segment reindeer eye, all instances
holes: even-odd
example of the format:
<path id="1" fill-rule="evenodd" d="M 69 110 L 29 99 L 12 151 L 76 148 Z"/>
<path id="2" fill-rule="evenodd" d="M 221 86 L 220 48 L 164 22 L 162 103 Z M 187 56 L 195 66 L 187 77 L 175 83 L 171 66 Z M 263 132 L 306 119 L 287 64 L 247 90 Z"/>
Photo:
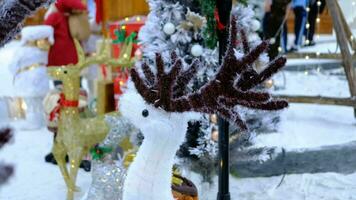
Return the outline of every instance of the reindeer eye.
<path id="1" fill-rule="evenodd" d="M 147 117 L 149 116 L 149 111 L 146 109 L 145 108 L 142 112 L 142 116 L 146 118 Z"/>
<path id="2" fill-rule="evenodd" d="M 63 73 L 66 74 L 67 74 L 67 70 L 64 70 Z"/>

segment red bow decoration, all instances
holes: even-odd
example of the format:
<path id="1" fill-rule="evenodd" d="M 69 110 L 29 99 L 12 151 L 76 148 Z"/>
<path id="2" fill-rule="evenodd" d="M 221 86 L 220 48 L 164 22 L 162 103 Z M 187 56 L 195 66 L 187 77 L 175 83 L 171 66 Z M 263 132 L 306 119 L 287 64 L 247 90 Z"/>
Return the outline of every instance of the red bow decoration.
<path id="1" fill-rule="evenodd" d="M 217 23 L 217 26 L 218 30 L 222 31 L 223 30 L 225 29 L 225 25 L 222 23 L 221 22 L 219 14 L 218 9 L 216 8 L 214 13 L 215 19 Z"/>
<path id="2" fill-rule="evenodd" d="M 64 107 L 78 107 L 79 105 L 79 101 L 77 100 L 72 101 L 70 100 L 66 100 L 64 94 L 62 93 L 60 93 L 60 98 L 58 102 L 58 105 L 54 108 L 50 114 L 49 119 L 51 121 L 53 121 L 56 117 L 56 116 L 60 114 L 60 109 Z"/>

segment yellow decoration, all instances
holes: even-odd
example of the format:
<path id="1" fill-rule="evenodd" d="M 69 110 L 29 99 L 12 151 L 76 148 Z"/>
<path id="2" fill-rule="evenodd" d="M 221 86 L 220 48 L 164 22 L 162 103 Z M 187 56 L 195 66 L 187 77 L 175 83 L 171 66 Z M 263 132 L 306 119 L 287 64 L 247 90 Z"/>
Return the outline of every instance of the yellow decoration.
<path id="1" fill-rule="evenodd" d="M 67 200 L 73 200 L 76 189 L 75 185 L 79 166 L 84 156 L 88 154 L 90 148 L 94 145 L 101 142 L 106 136 L 109 130 L 109 128 L 104 119 L 104 116 L 100 116 L 93 118 L 80 119 L 78 105 L 75 104 L 79 101 L 80 91 L 80 78 L 82 70 L 94 64 L 101 64 L 127 66 L 132 66 L 134 62 L 131 58 L 127 58 L 112 59 L 111 57 L 110 46 L 104 42 L 98 54 L 87 58 L 79 42 L 75 40 L 75 44 L 78 56 L 78 63 L 60 67 L 48 67 L 48 74 L 56 80 L 62 81 L 63 85 L 63 99 L 61 99 L 62 105 L 60 108 L 60 112 L 58 126 L 58 132 L 54 142 L 52 152 L 57 162 L 67 187 Z M 66 155 L 69 155 L 70 165 L 70 169 L 67 168 L 65 160 Z"/>
<path id="2" fill-rule="evenodd" d="M 49 51 L 52 44 L 50 42 L 46 37 L 45 39 L 41 39 L 29 41 L 25 44 L 28 46 L 30 46 L 38 48 L 41 50 L 45 51 Z"/>
<path id="3" fill-rule="evenodd" d="M 14 76 L 13 80 L 13 84 L 15 83 L 16 79 L 17 76 L 22 73 L 29 71 L 31 71 L 38 68 L 44 67 L 48 64 L 39 63 L 35 63 L 37 64 L 33 64 L 23 68 L 19 68 Z"/>
<path id="4" fill-rule="evenodd" d="M 111 73 L 114 69 L 119 67 L 124 68 L 128 68 L 133 66 L 137 59 L 136 57 L 131 57 L 131 53 L 133 48 L 133 42 L 125 43 L 121 46 L 120 54 L 118 59 L 110 59 L 103 63 L 107 65 L 107 73 L 110 74 L 108 79 L 100 80 L 97 85 L 98 86 L 97 109 L 97 114 L 104 114 L 115 110 L 115 107 L 113 103 L 114 99 L 113 84 Z M 102 50 L 107 57 L 111 57 L 111 53 L 110 42 L 106 41 L 103 41 L 102 44 L 104 46 L 104 50 Z"/>
<path id="5" fill-rule="evenodd" d="M 172 184 L 175 185 L 179 185 L 179 186 L 183 184 L 183 180 L 182 179 L 177 177 L 176 175 L 180 176 L 182 174 L 178 171 L 180 170 L 175 169 L 173 172 L 172 180 Z"/>

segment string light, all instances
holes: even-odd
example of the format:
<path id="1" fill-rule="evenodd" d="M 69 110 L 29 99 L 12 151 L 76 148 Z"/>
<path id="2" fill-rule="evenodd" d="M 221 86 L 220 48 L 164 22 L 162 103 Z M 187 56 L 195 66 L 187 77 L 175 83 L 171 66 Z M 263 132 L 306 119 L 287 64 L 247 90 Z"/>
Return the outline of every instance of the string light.
<path id="1" fill-rule="evenodd" d="M 25 101 L 21 101 L 21 110 L 22 108 L 25 112 L 27 109 L 27 103 L 26 105 Z"/>

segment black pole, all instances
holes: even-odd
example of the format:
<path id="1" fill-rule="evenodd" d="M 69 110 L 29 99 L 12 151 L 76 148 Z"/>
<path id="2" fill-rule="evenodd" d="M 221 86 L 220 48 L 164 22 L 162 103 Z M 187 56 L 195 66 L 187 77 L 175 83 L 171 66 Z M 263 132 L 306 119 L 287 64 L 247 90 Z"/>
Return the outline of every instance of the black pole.
<path id="1" fill-rule="evenodd" d="M 229 122 L 219 117 L 218 123 L 219 127 L 219 182 L 218 189 L 217 200 L 230 200 L 229 183 L 229 176 L 230 172 L 229 165 Z M 229 32 L 228 27 L 229 27 L 230 15 L 232 7 L 232 0 L 216 0 L 217 7 L 221 24 L 226 26 L 224 30 L 218 30 L 219 44 L 219 60 L 221 64 L 222 59 L 225 54 L 227 48 L 229 36 Z"/>

